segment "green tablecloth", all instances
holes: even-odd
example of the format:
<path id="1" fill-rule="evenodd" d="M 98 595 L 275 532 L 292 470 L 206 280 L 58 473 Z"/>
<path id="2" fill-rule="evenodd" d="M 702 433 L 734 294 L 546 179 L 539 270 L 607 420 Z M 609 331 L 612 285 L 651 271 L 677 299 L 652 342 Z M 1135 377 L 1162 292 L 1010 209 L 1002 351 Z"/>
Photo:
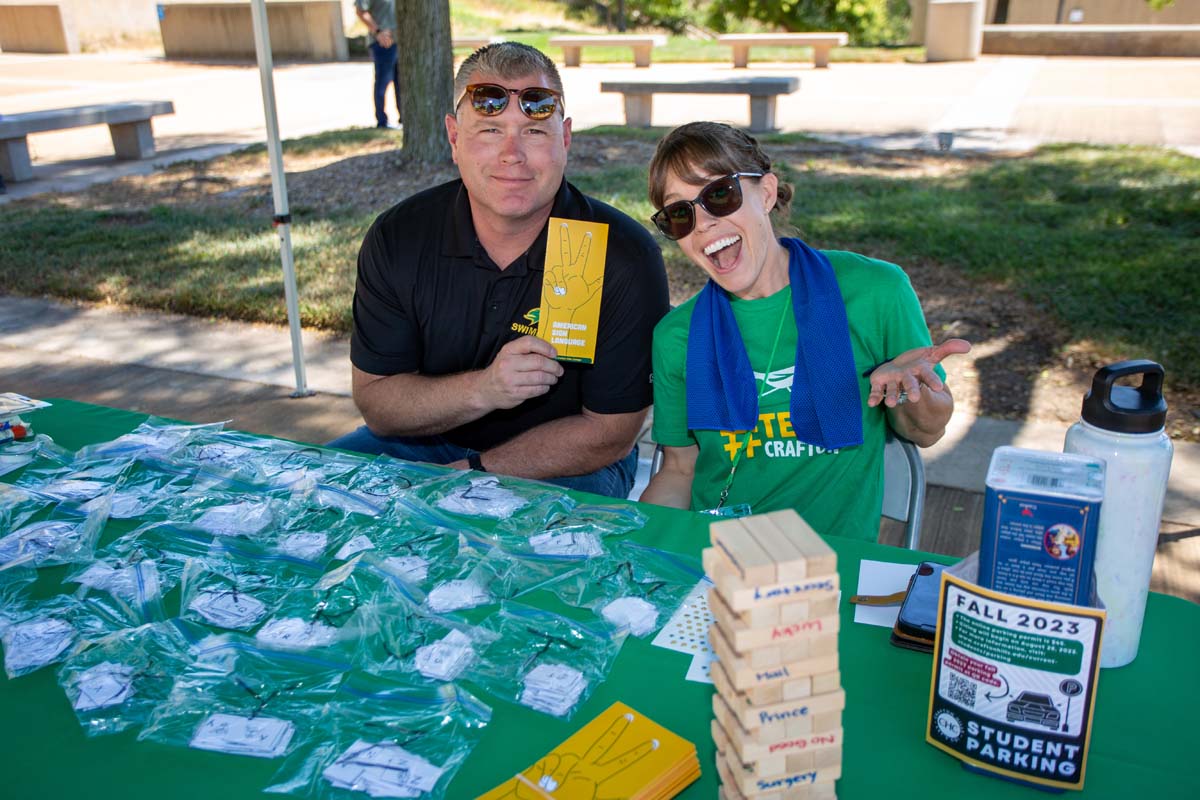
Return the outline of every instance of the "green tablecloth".
<path id="1" fill-rule="evenodd" d="M 50 669 L 14 680 L 0 679 L 0 798 L 128 798 L 228 800 L 259 795 L 280 763 L 134 741 L 135 733 L 86 739 Z M 1200 607 L 1177 598 L 1151 594 L 1139 657 L 1127 668 L 1101 671 L 1084 797 L 1200 799 L 1200 771 L 1193 762 L 1200 705 Z M 888 629 L 853 624 L 853 608 L 843 601 L 839 647 L 842 681 L 847 695 L 843 776 L 838 784 L 838 798 L 1035 797 L 1034 790 L 962 770 L 958 762 L 923 742 L 930 687 L 931 656 L 896 648 L 888 643 Z M 488 697 L 495 714 L 481 742 L 450 786 L 450 798 L 470 798 L 526 767 L 617 699 L 622 701 L 697 744 L 703 775 L 681 797 L 715 798 L 717 785 L 710 732 L 712 686 L 683 680 L 691 657 L 629 638 L 609 678 L 568 723 Z M 134 428 L 145 415 L 57 400 L 54 406 L 30 416 L 35 428 L 69 449 L 115 437 Z M 649 523 L 635 539 L 694 555 L 707 545 L 707 517 L 645 505 Z M 916 563 L 927 555 L 849 540 L 833 540 L 844 593 L 855 590 L 861 559 Z"/>

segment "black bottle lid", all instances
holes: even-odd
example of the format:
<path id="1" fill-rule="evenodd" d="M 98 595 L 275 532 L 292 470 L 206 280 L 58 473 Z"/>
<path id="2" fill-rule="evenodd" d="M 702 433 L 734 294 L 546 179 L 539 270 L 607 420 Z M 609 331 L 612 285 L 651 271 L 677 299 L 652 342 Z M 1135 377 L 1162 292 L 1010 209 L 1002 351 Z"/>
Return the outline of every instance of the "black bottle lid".
<path id="1" fill-rule="evenodd" d="M 1085 422 L 1108 431 L 1133 434 L 1154 433 L 1164 428 L 1168 406 L 1162 393 L 1164 371 L 1162 366 L 1150 360 L 1130 360 L 1104 366 L 1095 373 L 1091 389 L 1084 397 L 1081 415 Z M 1116 386 L 1117 379 L 1139 374 L 1144 376 L 1140 387 Z"/>

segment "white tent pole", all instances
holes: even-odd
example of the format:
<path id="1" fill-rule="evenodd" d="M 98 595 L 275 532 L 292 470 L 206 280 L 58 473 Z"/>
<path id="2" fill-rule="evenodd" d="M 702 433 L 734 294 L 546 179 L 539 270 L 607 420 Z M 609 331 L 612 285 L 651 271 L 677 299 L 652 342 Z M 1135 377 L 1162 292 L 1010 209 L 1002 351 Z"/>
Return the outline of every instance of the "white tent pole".
<path id="1" fill-rule="evenodd" d="M 291 218 L 288 206 L 287 191 L 279 134 L 273 79 L 273 64 L 265 0 L 252 0 L 251 9 L 257 59 L 261 82 L 267 138 L 267 146 L 271 171 L 275 215 L 273 221 L 280 240 L 286 304 L 291 338 L 296 385 L 293 397 L 301 397 L 313 394 L 306 384 L 301 326 L 290 233 Z"/>

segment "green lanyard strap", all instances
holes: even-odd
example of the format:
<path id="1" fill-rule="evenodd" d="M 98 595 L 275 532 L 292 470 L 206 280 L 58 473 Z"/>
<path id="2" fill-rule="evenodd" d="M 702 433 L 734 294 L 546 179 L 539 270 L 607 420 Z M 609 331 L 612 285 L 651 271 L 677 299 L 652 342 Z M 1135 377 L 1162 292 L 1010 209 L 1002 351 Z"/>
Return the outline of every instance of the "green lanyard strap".
<path id="1" fill-rule="evenodd" d="M 760 407 L 766 389 L 768 377 L 775 359 L 784 323 L 792 309 L 789 296 L 788 301 L 785 305 L 780 317 L 772 349 L 764 371 L 762 381 L 758 388 L 758 399 Z M 757 426 L 757 422 L 755 427 L 745 432 L 741 445 L 734 454 L 730 470 L 720 494 L 716 509 L 722 508 L 727 500 L 732 483 L 742 454 L 748 446 L 749 440 Z"/>

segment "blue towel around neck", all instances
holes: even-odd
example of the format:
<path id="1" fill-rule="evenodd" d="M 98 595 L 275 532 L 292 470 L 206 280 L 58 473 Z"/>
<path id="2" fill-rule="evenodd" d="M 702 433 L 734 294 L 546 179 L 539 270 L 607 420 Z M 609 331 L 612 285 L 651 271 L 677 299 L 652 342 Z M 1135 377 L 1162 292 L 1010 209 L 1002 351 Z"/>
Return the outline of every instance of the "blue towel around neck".
<path id="1" fill-rule="evenodd" d="M 829 450 L 863 444 L 861 399 L 845 307 L 831 263 L 825 255 L 793 237 L 779 240 L 789 253 L 789 277 L 797 336 L 794 375 L 790 401 L 791 423 L 797 439 Z M 757 383 L 727 293 L 710 279 L 697 299 L 690 322 L 686 366 L 686 398 L 689 430 L 745 431 L 757 427 L 759 397 Z"/>

